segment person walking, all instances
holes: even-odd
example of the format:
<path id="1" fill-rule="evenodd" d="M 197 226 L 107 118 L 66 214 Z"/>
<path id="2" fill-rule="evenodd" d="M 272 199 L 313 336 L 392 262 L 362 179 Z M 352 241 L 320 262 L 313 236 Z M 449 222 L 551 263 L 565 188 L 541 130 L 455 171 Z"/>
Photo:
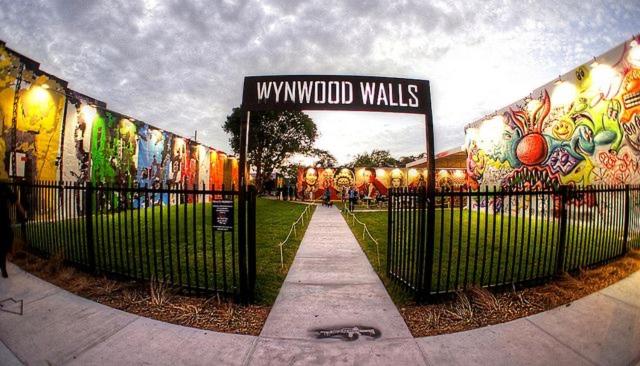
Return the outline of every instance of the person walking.
<path id="1" fill-rule="evenodd" d="M 327 187 L 329 186 L 325 187 L 323 202 L 323 204 L 327 206 L 327 207 L 331 206 L 331 191 L 329 187 Z"/>
<path id="2" fill-rule="evenodd" d="M 6 265 L 6 257 L 10 250 L 13 242 L 14 234 L 11 226 L 10 211 L 9 213 L 10 206 L 15 205 L 19 213 L 22 217 L 26 216 L 23 208 L 20 204 L 15 193 L 14 193 L 6 182 L 0 180 L 0 232 L 3 232 L 0 235 L 0 269 L 3 277 L 7 279 L 8 275 Z"/>
<path id="3" fill-rule="evenodd" d="M 352 211 L 353 211 L 358 198 L 358 193 L 356 189 L 352 186 L 349 190 L 349 210 Z"/>

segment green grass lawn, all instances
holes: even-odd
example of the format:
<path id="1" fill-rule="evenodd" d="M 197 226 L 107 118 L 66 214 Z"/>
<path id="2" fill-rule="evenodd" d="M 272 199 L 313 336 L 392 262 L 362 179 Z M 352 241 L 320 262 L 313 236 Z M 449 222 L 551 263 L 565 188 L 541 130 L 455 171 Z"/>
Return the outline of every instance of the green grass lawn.
<path id="1" fill-rule="evenodd" d="M 194 288 L 216 288 L 223 291 L 231 291 L 239 285 L 237 230 L 228 232 L 214 232 L 212 226 L 212 208 L 210 203 L 196 203 L 127 210 L 112 214 L 99 214 L 92 217 L 94 235 L 96 264 L 99 270 L 145 279 L 160 278 L 176 285 Z M 297 235 L 292 235 L 283 248 L 284 265 L 281 269 L 279 243 L 285 239 L 292 223 L 296 221 L 306 206 L 301 204 L 258 198 L 256 205 L 256 303 L 271 304 L 275 299 L 301 240 L 309 220 L 297 226 Z M 48 253 L 57 254 L 73 262 L 88 265 L 88 251 L 85 242 L 85 218 L 61 220 L 61 210 L 52 210 L 46 218 L 41 217 L 27 226 L 27 238 L 32 247 Z M 308 212 L 308 218 L 313 213 L 314 205 Z M 237 223 L 237 205 L 234 217 Z"/>
<path id="2" fill-rule="evenodd" d="M 483 286 L 505 284 L 552 275 L 555 271 L 559 220 L 552 217 L 518 216 L 487 213 L 482 210 L 436 209 L 432 292 L 445 292 L 473 284 Z M 588 224 L 569 222 L 567 228 L 567 260 L 565 268 L 574 268 L 585 262 L 594 262 L 598 258 L 615 255 L 620 249 L 620 231 L 618 226 L 610 226 L 615 218 L 611 217 L 611 222 L 592 221 Z M 356 212 L 357 219 L 364 223 L 378 245 L 365 234 L 363 238 L 363 226 L 345 213 L 345 218 L 377 272 L 398 304 L 406 303 L 411 298 L 391 280 L 387 272 L 387 231 L 388 221 L 387 212 Z M 411 278 L 417 274 L 412 265 L 412 257 L 416 251 L 411 240 L 405 240 L 419 226 L 416 219 L 408 216 L 401 219 L 408 223 L 408 229 L 396 239 L 400 244 L 395 250 L 393 257 L 398 259 L 391 264 L 392 270 L 403 278 Z M 597 245 L 589 238 L 598 238 Z"/>

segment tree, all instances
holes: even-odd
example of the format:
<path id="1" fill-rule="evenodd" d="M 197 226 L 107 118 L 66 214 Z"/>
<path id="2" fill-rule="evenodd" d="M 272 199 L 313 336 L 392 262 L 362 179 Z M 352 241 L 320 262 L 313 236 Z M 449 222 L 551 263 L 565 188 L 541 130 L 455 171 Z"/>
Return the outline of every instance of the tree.
<path id="1" fill-rule="evenodd" d="M 400 157 L 398 160 L 399 164 L 402 166 L 407 166 L 405 165 L 412 162 L 426 157 L 426 153 L 421 153 L 421 154 L 406 156 Z"/>
<path id="2" fill-rule="evenodd" d="M 392 157 L 389 151 L 385 150 L 381 150 L 373 149 L 370 154 L 366 152 L 361 154 L 356 155 L 352 162 L 347 165 L 351 168 L 360 167 L 394 167 L 399 165 L 399 161 Z"/>
<path id="3" fill-rule="evenodd" d="M 248 155 L 247 154 L 248 163 L 256 167 L 256 187 L 261 192 L 263 180 L 270 177 L 274 170 L 282 166 L 287 158 L 296 153 L 309 153 L 317 137 L 317 128 L 313 120 L 307 114 L 297 111 L 287 111 L 281 112 L 269 111 L 267 112 L 252 112 L 249 130 Z M 224 131 L 231 134 L 230 143 L 235 153 L 239 154 L 240 136 L 240 124 L 243 111 L 239 108 L 234 108 L 226 120 L 223 126 Z"/>
<path id="4" fill-rule="evenodd" d="M 312 165 L 318 167 L 333 167 L 337 165 L 337 161 L 335 157 L 329 152 L 325 150 L 315 148 L 310 151 L 309 156 L 313 157 L 316 159 Z"/>

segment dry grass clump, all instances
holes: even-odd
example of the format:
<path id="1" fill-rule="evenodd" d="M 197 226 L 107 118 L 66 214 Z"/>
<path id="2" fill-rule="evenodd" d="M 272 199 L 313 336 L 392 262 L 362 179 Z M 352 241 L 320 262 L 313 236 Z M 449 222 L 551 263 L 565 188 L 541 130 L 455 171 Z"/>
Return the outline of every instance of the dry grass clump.
<path id="1" fill-rule="evenodd" d="M 602 266 L 591 269 L 583 269 L 572 275 L 565 273 L 557 279 L 542 285 L 518 289 L 514 287 L 507 291 L 493 292 L 484 288 L 474 287 L 462 292 L 458 292 L 450 299 L 435 304 L 413 305 L 402 307 L 400 311 L 414 336 L 418 337 L 456 332 L 509 321 L 551 309 L 566 304 L 602 289 L 624 278 L 640 269 L 640 250 L 633 250 L 623 257 Z"/>
<path id="2" fill-rule="evenodd" d="M 45 280 L 76 294 L 115 308 L 143 316 L 171 323 L 203 329 L 241 334 L 259 335 L 269 312 L 269 307 L 250 305 L 239 305 L 227 300 L 222 300 L 218 294 L 211 297 L 187 296 L 180 294 L 163 280 L 154 278 L 146 284 L 133 281 L 118 281 L 102 276 L 94 276 L 65 265 L 63 255 L 55 255 L 47 260 L 24 252 L 17 252 L 12 261 L 25 270 Z"/>
<path id="3" fill-rule="evenodd" d="M 168 286 L 166 282 L 157 280 L 155 277 L 152 277 L 149 286 L 150 301 L 152 305 L 157 306 L 161 306 L 169 302 L 170 295 Z"/>

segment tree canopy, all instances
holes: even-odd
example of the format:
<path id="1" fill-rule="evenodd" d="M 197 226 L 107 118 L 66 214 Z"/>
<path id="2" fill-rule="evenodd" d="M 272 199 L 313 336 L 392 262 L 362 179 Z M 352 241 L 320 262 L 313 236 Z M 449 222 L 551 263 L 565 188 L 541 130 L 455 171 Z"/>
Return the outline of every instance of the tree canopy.
<path id="1" fill-rule="evenodd" d="M 326 150 L 314 148 L 310 151 L 309 156 L 310 156 L 316 159 L 312 165 L 318 167 L 333 167 L 337 165 L 337 161 L 335 157 L 331 153 Z"/>
<path id="2" fill-rule="evenodd" d="M 266 112 L 251 112 L 251 123 L 249 127 L 248 162 L 256 167 L 256 187 L 261 190 L 263 181 L 269 177 L 276 169 L 281 167 L 287 158 L 296 153 L 301 153 L 305 154 L 311 151 L 318 134 L 316 125 L 312 119 L 303 112 L 295 111 L 285 111 L 281 112 L 270 111 Z M 243 112 L 238 107 L 233 109 L 231 114 L 227 118 L 223 126 L 224 131 L 231 134 L 230 144 L 236 155 L 239 151 L 240 139 L 240 124 Z"/>
<path id="3" fill-rule="evenodd" d="M 352 161 L 347 165 L 351 168 L 360 167 L 395 167 L 399 165 L 399 161 L 392 156 L 388 150 L 381 150 L 373 149 L 370 153 L 366 152 L 356 155 Z"/>

